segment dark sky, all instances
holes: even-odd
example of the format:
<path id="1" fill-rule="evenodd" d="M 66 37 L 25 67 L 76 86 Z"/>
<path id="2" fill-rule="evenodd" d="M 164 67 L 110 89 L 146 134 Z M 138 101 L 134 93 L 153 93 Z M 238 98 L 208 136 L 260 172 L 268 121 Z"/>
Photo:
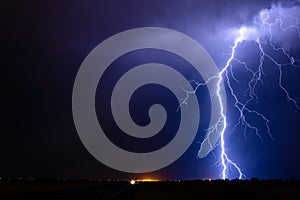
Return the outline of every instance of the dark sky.
<path id="1" fill-rule="evenodd" d="M 154 26 L 177 30 L 198 41 L 208 52 L 220 70 L 228 57 L 222 57 L 222 53 L 229 53 L 233 41 L 224 35 L 224 31 L 250 24 L 261 9 L 270 9 L 275 1 L 249 1 L 243 0 L 219 1 L 215 0 L 205 1 L 188 0 L 178 1 L 145 1 L 141 0 L 123 1 L 119 0 L 103 1 L 81 1 L 75 0 L 49 1 L 15 1 L 1 1 L 1 50 L 2 70 L 1 83 L 2 99 L 2 125 L 0 148 L 0 176 L 64 177 L 69 178 L 124 178 L 151 177 L 165 179 L 195 179 L 211 177 L 220 178 L 221 169 L 218 165 L 219 147 L 205 159 L 197 159 L 197 152 L 209 123 L 205 111 L 209 113 L 204 104 L 209 102 L 206 89 L 202 89 L 197 93 L 198 99 L 202 99 L 201 105 L 205 117 L 201 120 L 197 137 L 186 153 L 169 167 L 147 174 L 131 174 L 116 171 L 100 163 L 85 149 L 77 134 L 72 115 L 72 90 L 77 72 L 83 60 L 94 47 L 112 35 L 133 28 Z M 247 131 L 246 138 L 240 127 L 231 132 L 238 115 L 233 106 L 233 100 L 228 92 L 228 117 L 229 129 L 227 133 L 227 149 L 231 158 L 237 162 L 247 177 L 270 178 L 299 178 L 300 150 L 300 112 L 290 103 L 278 85 L 279 70 L 270 60 L 266 60 L 264 82 L 257 87 L 259 103 L 252 106 L 270 119 L 271 132 L 276 140 L 272 140 L 266 133 L 265 127 L 260 119 L 249 116 L 249 120 L 262 130 L 263 141 L 251 131 Z M 130 62 L 143 63 L 151 61 L 161 62 L 178 67 L 189 64 L 165 52 L 147 50 L 129 54 L 127 58 L 120 58 L 115 64 L 133 66 Z M 283 82 L 293 97 L 300 97 L 299 68 L 288 68 L 284 69 Z M 244 43 L 238 54 L 239 58 L 256 64 L 258 54 L 252 42 Z M 169 98 L 173 99 L 172 94 L 166 94 L 162 88 L 157 88 L 156 96 L 152 94 L 148 104 L 155 102 L 154 97 L 162 98 L 159 102 L 173 108 L 178 102 L 169 103 Z M 143 88 L 140 95 L 134 96 L 131 106 L 132 113 L 140 118 L 138 112 L 145 104 L 139 104 L 138 98 L 144 101 L 148 88 Z M 289 49 L 294 57 L 300 59 L 300 40 L 295 40 L 293 48 Z M 235 73 L 240 80 L 248 80 L 243 70 L 236 69 Z M 242 82 L 233 84 L 241 96 L 246 82 Z M 97 109 L 107 109 L 102 104 L 101 96 L 97 94 L 96 103 Z M 173 114 L 175 122 L 168 124 L 170 130 L 177 128 L 175 124 L 179 117 Z M 270 54 L 275 56 L 277 60 L 285 60 L 283 56 L 270 50 Z M 128 148 L 133 147 L 115 138 L 115 142 Z M 201 77 L 194 75 L 190 72 L 184 72 L 194 79 L 201 80 Z M 134 151 L 145 151 L 151 147 L 146 147 Z M 290 3 L 282 6 L 291 7 L 295 4 Z M 146 118 L 137 123 L 147 123 Z M 237 177 L 233 170 L 231 179 Z M 167 95 L 166 99 L 162 99 L 163 94 Z M 162 142 L 167 142 L 168 138 L 164 138 Z M 118 74 L 111 74 L 117 78 Z M 283 38 L 288 42 L 288 38 Z"/>

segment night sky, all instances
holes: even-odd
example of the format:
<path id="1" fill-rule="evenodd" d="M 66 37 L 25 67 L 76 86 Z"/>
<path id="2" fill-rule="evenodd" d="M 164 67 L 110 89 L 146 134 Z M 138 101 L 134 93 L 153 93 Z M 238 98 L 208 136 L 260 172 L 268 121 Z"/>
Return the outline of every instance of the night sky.
<path id="1" fill-rule="evenodd" d="M 278 1 L 241 1 L 235 0 L 219 1 L 215 0 L 205 1 L 189 0 L 177 1 L 141 0 L 123 1 L 119 0 L 103 1 L 80 1 L 76 0 L 50 1 L 14 1 L 1 1 L 1 69 L 2 113 L 0 152 L 0 177 L 46 177 L 112 179 L 142 178 L 149 177 L 159 179 L 193 179 L 212 178 L 216 179 L 221 177 L 221 167 L 219 161 L 219 146 L 204 159 L 197 158 L 198 151 L 209 124 L 210 112 L 210 102 L 207 88 L 203 87 L 197 91 L 197 95 L 201 112 L 198 133 L 193 143 L 183 156 L 166 168 L 146 174 L 138 174 L 119 172 L 104 165 L 94 158 L 86 149 L 79 138 L 73 121 L 72 108 L 72 91 L 76 75 L 82 62 L 92 49 L 107 38 L 125 30 L 142 27 L 160 27 L 172 29 L 184 33 L 198 42 L 206 49 L 220 70 L 226 63 L 234 38 L 229 30 L 238 29 L 243 25 L 251 25 L 255 16 L 263 9 L 271 9 L 272 5 L 279 6 Z M 250 107 L 265 115 L 270 121 L 270 130 L 274 140 L 268 135 L 263 121 L 259 118 L 250 115 L 246 118 L 261 131 L 262 140 L 251 129 L 244 133 L 241 127 L 234 128 L 238 117 L 230 91 L 226 87 L 228 128 L 226 132 L 226 149 L 230 158 L 238 164 L 247 178 L 300 178 L 299 166 L 300 162 L 300 113 L 291 101 L 288 101 L 278 82 L 279 72 L 278 67 L 267 58 L 264 65 L 263 83 L 259 83 L 256 89 L 259 101 L 251 103 Z M 189 63 L 173 54 L 161 50 L 146 49 L 132 52 L 122 56 L 113 62 L 98 86 L 96 97 L 96 109 L 98 113 L 107 113 L 105 120 L 100 122 L 114 143 L 125 149 L 136 152 L 145 152 L 160 148 L 170 141 L 174 135 L 164 134 L 164 130 L 169 133 L 177 130 L 180 112 L 176 112 L 178 102 L 170 91 L 157 85 L 146 85 L 135 92 L 129 107 L 134 121 L 140 125 L 146 125 L 149 121 L 145 113 L 152 104 L 159 103 L 165 106 L 169 117 L 162 133 L 146 141 L 132 140 L 118 130 L 109 112 L 109 96 L 104 97 L 106 92 L 111 92 L 112 84 L 129 69 L 140 64 L 152 62 L 162 63 L 171 66 L 184 74 L 187 79 L 202 81 L 201 75 L 195 73 Z M 300 68 L 288 66 L 283 69 L 282 83 L 300 105 Z M 295 59 L 295 64 L 300 65 L 300 39 L 295 31 L 276 35 L 278 47 L 284 47 Z M 255 66 L 259 65 L 259 53 L 254 42 L 248 41 L 238 47 L 236 57 Z M 235 63 L 232 68 L 239 83 L 233 81 L 233 86 L 241 99 L 246 98 L 242 95 L 246 89 L 249 76 L 241 66 Z M 279 62 L 287 62 L 286 57 L 279 52 L 274 51 L 266 45 L 265 50 Z M 300 3 L 280 3 L 281 8 L 295 8 L 300 25 Z M 237 178 L 234 168 L 230 173 L 229 178 Z"/>

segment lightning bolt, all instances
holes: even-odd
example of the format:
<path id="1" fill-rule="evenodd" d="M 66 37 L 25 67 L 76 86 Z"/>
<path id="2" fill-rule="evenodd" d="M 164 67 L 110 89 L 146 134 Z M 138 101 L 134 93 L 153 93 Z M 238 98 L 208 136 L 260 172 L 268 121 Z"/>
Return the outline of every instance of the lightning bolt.
<path id="1" fill-rule="evenodd" d="M 235 98 L 236 102 L 235 106 L 237 107 L 240 112 L 242 118 L 243 116 L 241 109 L 237 106 L 238 101 L 235 94 L 234 95 L 233 90 L 230 85 L 229 82 L 227 69 L 231 66 L 231 63 L 235 56 L 235 52 L 238 45 L 242 40 L 241 36 L 235 40 L 234 45 L 231 50 L 232 53 L 225 66 L 220 72 L 219 75 L 219 79 L 217 85 L 217 89 L 216 93 L 218 97 L 219 104 L 221 109 L 220 110 L 221 117 L 220 120 L 222 121 L 223 127 L 220 133 L 220 137 L 221 155 L 221 163 L 223 168 L 222 173 L 222 179 L 226 179 L 227 175 L 227 165 L 230 164 L 232 165 L 238 170 L 239 174 L 239 179 L 241 179 L 243 175 L 240 168 L 238 167 L 236 163 L 229 159 L 227 154 L 225 150 L 225 141 L 224 136 L 227 125 L 227 120 L 225 115 L 223 102 L 220 94 L 221 88 L 220 86 L 223 80 L 223 75 L 226 71 L 227 82 L 232 94 Z"/>
<path id="2" fill-rule="evenodd" d="M 217 84 L 216 95 L 217 95 L 220 108 L 219 120 L 211 127 L 207 130 L 208 132 L 204 140 L 207 140 L 210 145 L 209 137 L 213 132 L 218 131 L 220 134 L 220 142 L 215 146 L 220 146 L 221 150 L 220 157 L 220 165 L 222 169 L 221 176 L 222 180 L 228 178 L 229 169 L 232 167 L 237 171 L 239 180 L 245 177 L 241 169 L 234 161 L 230 159 L 226 150 L 225 133 L 227 129 L 227 121 L 222 98 L 220 93 L 222 89 L 221 86 L 222 82 L 225 82 L 234 101 L 234 106 L 239 114 L 238 120 L 233 129 L 239 126 L 241 127 L 245 136 L 247 131 L 252 130 L 261 139 L 263 139 L 261 132 L 258 128 L 247 120 L 247 115 L 254 115 L 258 119 L 263 121 L 265 125 L 267 134 L 274 140 L 270 130 L 269 119 L 259 111 L 251 109 L 249 105 L 252 102 L 258 102 L 259 100 L 258 96 L 255 92 L 256 87 L 259 83 L 263 84 L 263 77 L 265 74 L 263 69 L 265 60 L 269 60 L 279 69 L 278 85 L 285 95 L 288 101 L 292 103 L 297 110 L 300 110 L 300 106 L 295 98 L 290 94 L 288 90 L 284 85 L 282 80 L 284 67 L 300 67 L 296 64 L 300 62 L 289 54 L 287 50 L 274 41 L 273 29 L 277 28 L 284 33 L 294 30 L 297 35 L 298 39 L 300 39 L 300 28 L 298 19 L 290 15 L 283 14 L 278 11 L 283 9 L 281 6 L 277 5 L 268 10 L 266 9 L 261 11 L 254 21 L 254 26 L 243 26 L 239 29 L 232 32 L 235 36 L 233 45 L 230 49 L 230 54 L 225 66 L 223 67 L 218 76 L 209 78 L 206 82 L 200 83 L 196 81 L 190 81 L 196 85 L 194 91 L 188 91 L 182 88 L 185 91 L 186 95 L 182 100 L 180 106 L 187 105 L 190 94 L 195 94 L 200 86 L 204 86 L 214 79 L 217 79 Z M 245 90 L 244 95 L 249 97 L 244 103 L 238 96 L 232 86 L 231 77 L 235 82 L 239 82 L 233 72 L 232 67 L 242 66 L 252 77 L 248 83 L 248 88 Z M 237 58 L 236 53 L 239 49 L 239 45 L 240 45 L 246 42 L 255 42 L 259 56 L 259 63 L 255 70 L 248 63 Z M 265 46 L 271 47 L 274 52 L 281 53 L 288 61 L 284 63 L 279 62 L 264 49 Z M 287 19 L 293 23 L 285 26 L 284 19 Z M 216 147 L 211 145 L 210 147 L 212 151 Z"/>

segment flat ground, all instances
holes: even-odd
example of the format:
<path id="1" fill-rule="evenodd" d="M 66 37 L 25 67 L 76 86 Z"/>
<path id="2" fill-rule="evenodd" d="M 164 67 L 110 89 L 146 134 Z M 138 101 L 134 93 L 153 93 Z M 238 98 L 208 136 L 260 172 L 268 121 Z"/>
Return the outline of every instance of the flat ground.
<path id="1" fill-rule="evenodd" d="M 74 199 L 72 200 L 81 199 L 85 200 L 94 199 L 125 199 L 148 200 L 173 199 L 171 200 L 184 199 L 190 200 L 197 199 L 287 199 L 300 200 L 300 181 L 286 181 L 276 180 L 260 181 L 256 180 L 248 181 L 222 181 L 218 180 L 214 181 L 180 181 L 140 182 L 130 186 L 129 181 L 53 181 L 45 180 L 25 181 L 0 181 L 0 199 Z"/>

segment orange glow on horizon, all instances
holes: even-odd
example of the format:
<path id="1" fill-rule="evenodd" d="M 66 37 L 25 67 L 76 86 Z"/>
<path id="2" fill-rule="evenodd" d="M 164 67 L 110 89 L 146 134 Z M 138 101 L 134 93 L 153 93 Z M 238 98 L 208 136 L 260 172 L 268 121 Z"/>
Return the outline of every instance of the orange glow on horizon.
<path id="1" fill-rule="evenodd" d="M 138 179 L 135 181 L 140 182 L 156 182 L 161 181 L 157 179 L 147 178 L 143 178 L 145 179 Z"/>

